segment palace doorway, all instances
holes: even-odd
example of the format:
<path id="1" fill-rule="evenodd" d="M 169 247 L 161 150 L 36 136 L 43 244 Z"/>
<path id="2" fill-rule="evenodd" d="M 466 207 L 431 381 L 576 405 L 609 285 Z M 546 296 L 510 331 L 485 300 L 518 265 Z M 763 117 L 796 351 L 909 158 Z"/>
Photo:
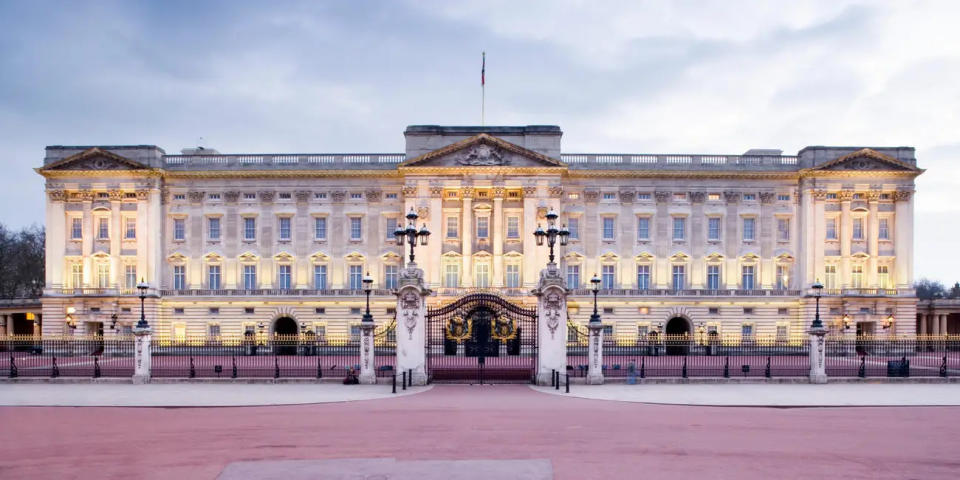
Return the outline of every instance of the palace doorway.
<path id="1" fill-rule="evenodd" d="M 274 336 L 274 352 L 278 355 L 296 355 L 297 351 L 298 337 L 298 328 L 295 320 L 289 317 L 281 317 L 276 319 L 273 330 Z"/>
<path id="2" fill-rule="evenodd" d="M 687 355 L 689 348 L 689 343 L 692 338 L 690 322 L 686 319 L 682 317 L 674 317 L 669 320 L 666 325 L 664 339 L 667 355 Z"/>

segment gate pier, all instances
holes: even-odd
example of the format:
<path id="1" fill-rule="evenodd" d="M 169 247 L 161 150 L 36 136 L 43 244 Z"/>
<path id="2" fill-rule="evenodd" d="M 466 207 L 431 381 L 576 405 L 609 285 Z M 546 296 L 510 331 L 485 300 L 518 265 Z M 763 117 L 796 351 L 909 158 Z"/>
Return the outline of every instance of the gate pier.
<path id="1" fill-rule="evenodd" d="M 396 363 L 398 372 L 411 372 L 410 384 L 415 385 L 427 385 L 426 362 L 426 298 L 431 292 L 424 284 L 424 271 L 411 261 L 401 273 L 397 293 L 397 315 L 398 321 L 396 337 Z"/>
<path id="2" fill-rule="evenodd" d="M 550 385 L 552 372 L 566 372 L 567 362 L 566 344 L 567 336 L 567 290 L 565 281 L 556 263 L 549 263 L 545 269 L 541 271 L 538 288 L 532 292 L 538 297 L 538 350 L 539 350 L 536 381 L 537 385 Z"/>

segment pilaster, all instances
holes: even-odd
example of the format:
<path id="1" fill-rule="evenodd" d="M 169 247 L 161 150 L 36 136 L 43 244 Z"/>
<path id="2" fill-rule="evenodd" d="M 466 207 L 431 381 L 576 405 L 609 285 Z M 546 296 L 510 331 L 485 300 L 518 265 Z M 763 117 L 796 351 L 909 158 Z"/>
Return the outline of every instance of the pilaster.
<path id="1" fill-rule="evenodd" d="M 462 232 L 461 239 L 462 266 L 461 285 L 464 287 L 473 287 L 472 264 L 473 244 L 474 240 L 473 229 L 473 214 L 472 203 L 474 191 L 472 187 L 461 187 L 462 204 L 461 213 L 462 213 L 461 228 Z"/>

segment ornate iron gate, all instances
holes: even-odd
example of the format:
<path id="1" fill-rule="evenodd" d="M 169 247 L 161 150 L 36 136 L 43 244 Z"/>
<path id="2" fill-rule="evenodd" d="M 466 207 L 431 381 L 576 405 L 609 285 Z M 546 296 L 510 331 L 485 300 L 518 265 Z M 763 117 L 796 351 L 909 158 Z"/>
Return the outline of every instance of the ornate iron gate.
<path id="1" fill-rule="evenodd" d="M 464 296 L 449 304 L 427 310 L 427 333 L 426 350 L 428 379 L 432 381 L 482 383 L 528 382 L 534 380 L 537 362 L 537 309 L 528 309 L 510 302 L 499 296 L 491 293 L 475 293 Z"/>

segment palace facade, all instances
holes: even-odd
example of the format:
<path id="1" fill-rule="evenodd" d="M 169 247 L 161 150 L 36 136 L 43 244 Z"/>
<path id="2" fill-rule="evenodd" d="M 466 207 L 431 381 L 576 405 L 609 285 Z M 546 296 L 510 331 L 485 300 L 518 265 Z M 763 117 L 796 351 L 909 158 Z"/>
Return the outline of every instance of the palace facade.
<path id="1" fill-rule="evenodd" d="M 397 299 L 392 292 L 407 253 L 392 234 L 412 209 L 432 234 L 427 245 L 416 248 L 416 259 L 434 293 L 427 301 L 433 306 L 476 290 L 492 291 L 529 307 L 537 304 L 530 292 L 547 262 L 548 248 L 537 246 L 533 232 L 552 208 L 570 231 L 569 244 L 555 250 L 569 289 L 568 312 L 571 321 L 585 324 L 592 312 L 591 276 L 600 276 L 599 308 L 608 334 L 624 343 L 650 332 L 790 337 L 801 335 L 813 316 L 814 302 L 809 286 L 818 279 L 825 284 L 820 309 L 826 324 L 847 335 L 912 334 L 928 326 L 918 321 L 913 282 L 913 193 L 918 169 L 913 147 L 806 147 L 795 155 L 757 148 L 740 155 L 563 153 L 560 128 L 555 126 L 487 127 L 409 126 L 404 154 L 223 154 L 201 147 L 170 156 L 156 146 L 49 146 L 39 174 L 46 178 L 46 288 L 42 300 L 42 334 L 124 334 L 140 317 L 136 285 L 142 278 L 150 287 L 145 304 L 147 318 L 159 338 L 236 336 L 249 332 L 289 334 L 312 330 L 322 335 L 356 336 L 364 305 L 361 279 L 367 271 L 375 279 L 371 310 L 378 325 L 393 321 Z"/>

